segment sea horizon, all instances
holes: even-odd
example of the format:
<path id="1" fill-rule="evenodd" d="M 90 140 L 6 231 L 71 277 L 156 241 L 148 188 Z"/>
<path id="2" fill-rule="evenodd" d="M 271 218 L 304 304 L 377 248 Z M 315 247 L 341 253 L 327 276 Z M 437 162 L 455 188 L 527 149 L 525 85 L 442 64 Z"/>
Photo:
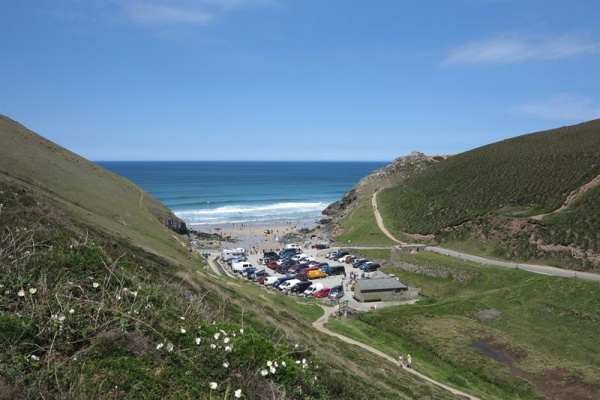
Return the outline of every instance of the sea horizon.
<path id="1" fill-rule="evenodd" d="M 98 164 L 128 179 L 149 193 L 171 210 L 189 226 L 194 229 L 243 224 L 249 227 L 291 226 L 311 228 L 323 217 L 322 211 L 331 204 L 341 199 L 360 179 L 389 164 L 388 162 L 356 161 L 97 161 Z"/>

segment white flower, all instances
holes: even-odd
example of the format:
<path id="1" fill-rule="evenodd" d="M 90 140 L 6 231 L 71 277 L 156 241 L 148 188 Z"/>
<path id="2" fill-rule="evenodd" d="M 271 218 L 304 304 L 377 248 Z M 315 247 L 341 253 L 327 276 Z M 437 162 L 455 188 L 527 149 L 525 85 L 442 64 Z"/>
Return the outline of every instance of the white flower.
<path id="1" fill-rule="evenodd" d="M 185 320 L 185 317 L 183 316 L 180 317 L 181 320 Z"/>
<path id="2" fill-rule="evenodd" d="M 36 288 L 29 288 L 29 293 L 33 295 L 34 294 L 38 291 L 37 290 Z"/>
<path id="3" fill-rule="evenodd" d="M 217 388 L 218 386 L 219 385 L 215 382 L 211 382 L 210 385 L 210 389 L 213 390 Z"/>
<path id="4" fill-rule="evenodd" d="M 200 345 L 201 341 L 201 338 L 200 337 L 196 337 L 195 341 L 197 345 Z"/>
<path id="5" fill-rule="evenodd" d="M 120 295 L 116 295 L 116 299 L 119 300 L 121 300 L 121 296 Z"/>
<path id="6" fill-rule="evenodd" d="M 220 333 L 215 333 L 213 336 L 215 340 L 218 340 L 220 336 Z"/>
<path id="7" fill-rule="evenodd" d="M 294 344 L 296 345 L 293 347 L 298 348 L 298 344 Z"/>
<path id="8" fill-rule="evenodd" d="M 74 309 L 70 309 L 69 312 L 69 314 L 74 314 L 75 312 L 75 310 Z"/>
<path id="9" fill-rule="evenodd" d="M 273 362 L 269 360 L 268 362 L 267 360 L 267 366 L 271 367 L 273 364 Z"/>
<path id="10" fill-rule="evenodd" d="M 157 351 L 158 350 L 162 349 L 164 345 L 163 343 L 159 343 L 156 347 Z"/>
<path id="11" fill-rule="evenodd" d="M 266 376 L 268 373 L 269 372 L 265 369 L 262 369 L 260 372 L 262 376 Z"/>
<path id="12" fill-rule="evenodd" d="M 97 282 L 93 282 L 93 288 L 98 288 L 99 287 L 99 283 Z"/>
<path id="13" fill-rule="evenodd" d="M 62 322 L 67 318 L 63 315 L 61 315 L 58 319 L 59 322 Z"/>
<path id="14" fill-rule="evenodd" d="M 229 366 L 230 365 L 226 362 L 224 362 L 223 365 L 224 368 L 228 368 Z"/>
<path id="15" fill-rule="evenodd" d="M 244 334 L 244 330 L 242 327 L 239 331 L 241 335 L 242 334 L 243 335 Z"/>
<path id="16" fill-rule="evenodd" d="M 224 335 L 226 335 L 226 332 L 222 329 L 220 329 L 220 332 Z"/>
<path id="17" fill-rule="evenodd" d="M 225 349 L 226 352 L 231 352 L 233 348 L 232 346 L 226 346 Z"/>
<path id="18" fill-rule="evenodd" d="M 286 367 L 287 365 L 285 361 L 281 361 L 283 362 L 281 363 L 283 367 Z"/>
<path id="19" fill-rule="evenodd" d="M 276 368 L 274 367 L 270 367 L 270 370 L 271 374 L 275 374 L 276 370 Z"/>
<path id="20" fill-rule="evenodd" d="M 226 344 L 230 342 L 230 338 L 229 337 L 225 337 L 223 341 L 225 342 L 223 343 L 227 343 Z"/>
<path id="21" fill-rule="evenodd" d="M 306 364 L 307 362 L 305 358 L 303 359 L 302 360 L 302 364 Z"/>
<path id="22" fill-rule="evenodd" d="M 18 292 L 18 296 L 20 297 L 24 297 L 25 295 L 25 291 L 22 289 L 21 288 Z"/>
<path id="23" fill-rule="evenodd" d="M 296 364 L 300 364 L 301 363 L 300 360 L 296 360 Z"/>
<path id="24" fill-rule="evenodd" d="M 172 352 L 174 348 L 174 345 L 172 343 L 168 343 L 167 345 L 167 349 L 165 349 L 169 352 Z"/>
<path id="25" fill-rule="evenodd" d="M 134 291 L 130 292 L 134 297 L 137 297 L 138 293 L 137 291 Z"/>
<path id="26" fill-rule="evenodd" d="M 215 350 L 216 346 L 215 344 L 211 344 L 210 346 L 213 350 L 214 348 Z"/>
<path id="27" fill-rule="evenodd" d="M 236 398 L 240 398 L 242 394 L 242 390 L 241 389 L 237 389 L 236 391 L 235 389 L 234 395 Z"/>
<path id="28" fill-rule="evenodd" d="M 185 334 L 186 333 L 186 329 L 182 328 L 180 330 L 181 334 Z"/>
<path id="29" fill-rule="evenodd" d="M 31 355 L 31 359 L 35 361 L 39 361 L 40 358 L 39 357 L 35 355 Z"/>

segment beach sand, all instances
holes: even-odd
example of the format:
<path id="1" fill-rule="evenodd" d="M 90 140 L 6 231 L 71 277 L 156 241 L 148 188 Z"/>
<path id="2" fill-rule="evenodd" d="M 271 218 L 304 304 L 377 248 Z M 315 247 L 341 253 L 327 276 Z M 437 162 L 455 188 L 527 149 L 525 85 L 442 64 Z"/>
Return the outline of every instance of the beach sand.
<path id="1" fill-rule="evenodd" d="M 308 226 L 299 227 L 291 224 L 285 225 L 270 226 L 262 225 L 245 225 L 239 224 L 217 225 L 191 225 L 189 228 L 199 232 L 210 233 L 217 233 L 224 237 L 230 237 L 231 240 L 221 242 L 220 248 L 244 248 L 248 251 L 259 253 L 266 251 L 275 251 L 281 249 L 283 236 L 287 234 L 297 234 L 301 236 L 299 230 Z"/>

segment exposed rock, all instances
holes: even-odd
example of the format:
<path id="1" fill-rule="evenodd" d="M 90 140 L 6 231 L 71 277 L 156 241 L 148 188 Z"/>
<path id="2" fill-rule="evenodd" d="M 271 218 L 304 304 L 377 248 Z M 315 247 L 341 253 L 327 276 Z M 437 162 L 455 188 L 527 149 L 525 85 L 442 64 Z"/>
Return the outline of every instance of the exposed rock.
<path id="1" fill-rule="evenodd" d="M 189 233 L 189 230 L 186 225 L 185 222 L 178 218 L 174 216 L 164 221 L 162 221 L 165 226 L 169 229 L 179 234 L 184 235 Z"/>

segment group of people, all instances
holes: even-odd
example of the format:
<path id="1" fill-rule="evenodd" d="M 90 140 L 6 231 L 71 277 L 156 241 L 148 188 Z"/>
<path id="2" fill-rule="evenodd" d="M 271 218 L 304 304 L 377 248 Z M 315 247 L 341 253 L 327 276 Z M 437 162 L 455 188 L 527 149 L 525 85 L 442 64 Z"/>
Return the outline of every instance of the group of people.
<path id="1" fill-rule="evenodd" d="M 411 354 L 408 354 L 406 360 L 406 364 L 407 368 L 412 368 L 412 358 Z M 404 363 L 404 360 L 402 355 L 399 355 L 398 360 L 401 367 L 403 367 Z"/>

